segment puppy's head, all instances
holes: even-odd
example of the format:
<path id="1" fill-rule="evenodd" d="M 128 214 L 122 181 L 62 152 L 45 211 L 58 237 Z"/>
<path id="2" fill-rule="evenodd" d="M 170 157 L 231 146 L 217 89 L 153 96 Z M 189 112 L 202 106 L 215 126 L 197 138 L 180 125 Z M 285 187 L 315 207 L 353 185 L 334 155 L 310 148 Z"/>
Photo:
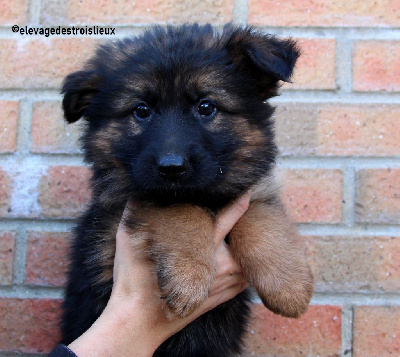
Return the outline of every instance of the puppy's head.
<path id="1" fill-rule="evenodd" d="M 112 42 L 99 47 L 95 55 L 81 71 L 70 74 L 65 80 L 62 89 L 65 118 L 70 123 L 84 117 L 87 126 L 83 139 L 86 160 L 94 166 L 95 193 L 108 202 L 133 195 L 142 199 L 166 203 L 226 199 L 234 198 L 254 184 L 260 177 L 267 174 L 276 156 L 271 119 L 273 108 L 264 101 L 276 95 L 280 81 L 289 81 L 299 52 L 294 42 L 260 34 L 249 28 L 240 28 L 227 25 L 221 33 L 215 33 L 211 26 L 186 25 L 180 27 L 154 28 L 139 37 Z"/>

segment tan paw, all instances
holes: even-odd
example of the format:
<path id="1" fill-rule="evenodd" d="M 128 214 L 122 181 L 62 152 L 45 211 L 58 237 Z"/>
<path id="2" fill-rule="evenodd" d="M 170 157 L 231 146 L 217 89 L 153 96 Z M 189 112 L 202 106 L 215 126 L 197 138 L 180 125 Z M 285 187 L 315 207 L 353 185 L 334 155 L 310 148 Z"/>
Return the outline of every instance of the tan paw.
<path id="1" fill-rule="evenodd" d="M 286 317 L 297 318 L 302 314 L 306 312 L 313 292 L 313 278 L 311 272 L 309 271 L 301 277 L 298 276 L 296 280 L 288 280 L 275 277 L 269 277 L 253 284 L 264 305 L 273 312 Z"/>
<path id="2" fill-rule="evenodd" d="M 176 274 L 173 269 L 163 269 L 158 272 L 160 291 L 161 289 L 161 298 L 165 300 L 166 307 L 169 313 L 176 316 L 183 317 L 188 316 L 201 306 L 208 296 L 214 275 L 212 271 L 204 265 L 199 267 L 198 265 L 189 270 L 182 270 L 180 274 Z"/>

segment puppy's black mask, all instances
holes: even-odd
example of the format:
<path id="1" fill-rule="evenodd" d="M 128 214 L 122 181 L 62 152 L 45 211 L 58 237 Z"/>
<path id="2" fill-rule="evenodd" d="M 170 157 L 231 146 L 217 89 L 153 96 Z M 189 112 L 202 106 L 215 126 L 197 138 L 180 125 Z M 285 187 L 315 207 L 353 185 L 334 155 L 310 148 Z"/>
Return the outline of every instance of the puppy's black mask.
<path id="1" fill-rule="evenodd" d="M 93 165 L 94 196 L 112 203 L 132 196 L 142 200 L 166 204 L 181 202 L 201 203 L 211 199 L 222 204 L 244 192 L 261 177 L 267 175 L 276 155 L 271 117 L 274 109 L 264 101 L 276 95 L 280 81 L 289 81 L 299 52 L 292 40 L 279 40 L 272 36 L 259 34 L 250 28 L 238 28 L 228 24 L 219 35 L 210 26 L 186 25 L 181 27 L 156 27 L 139 37 L 117 41 L 100 46 L 93 58 L 89 60 L 83 70 L 69 75 L 65 80 L 62 91 L 64 95 L 63 106 L 66 120 L 71 123 L 83 117 L 88 123 L 83 139 L 86 160 Z"/>

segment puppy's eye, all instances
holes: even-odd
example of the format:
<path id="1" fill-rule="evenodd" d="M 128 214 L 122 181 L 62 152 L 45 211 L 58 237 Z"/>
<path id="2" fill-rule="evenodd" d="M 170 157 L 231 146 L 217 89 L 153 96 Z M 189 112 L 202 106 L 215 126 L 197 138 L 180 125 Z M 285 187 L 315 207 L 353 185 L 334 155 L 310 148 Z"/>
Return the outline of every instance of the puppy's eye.
<path id="1" fill-rule="evenodd" d="M 207 100 L 204 100 L 199 104 L 198 109 L 197 108 L 199 114 L 204 117 L 211 117 L 215 115 L 217 110 L 216 105 L 213 103 Z"/>
<path id="2" fill-rule="evenodd" d="M 151 109 L 144 103 L 140 103 L 134 107 L 132 111 L 133 114 L 136 119 L 140 121 L 140 120 L 144 120 L 149 118 L 151 115 Z"/>

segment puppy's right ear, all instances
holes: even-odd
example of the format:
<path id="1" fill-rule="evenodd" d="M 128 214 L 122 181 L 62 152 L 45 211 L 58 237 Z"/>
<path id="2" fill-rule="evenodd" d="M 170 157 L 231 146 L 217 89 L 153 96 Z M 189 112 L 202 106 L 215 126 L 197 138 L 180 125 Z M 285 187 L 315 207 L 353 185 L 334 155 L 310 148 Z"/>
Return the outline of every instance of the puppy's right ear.
<path id="1" fill-rule="evenodd" d="M 72 123 L 80 119 L 84 114 L 95 94 L 98 92 L 100 84 L 100 77 L 95 71 L 83 70 L 68 75 L 65 79 L 63 83 L 61 92 L 64 96 L 62 103 L 65 118 L 67 122 Z"/>

